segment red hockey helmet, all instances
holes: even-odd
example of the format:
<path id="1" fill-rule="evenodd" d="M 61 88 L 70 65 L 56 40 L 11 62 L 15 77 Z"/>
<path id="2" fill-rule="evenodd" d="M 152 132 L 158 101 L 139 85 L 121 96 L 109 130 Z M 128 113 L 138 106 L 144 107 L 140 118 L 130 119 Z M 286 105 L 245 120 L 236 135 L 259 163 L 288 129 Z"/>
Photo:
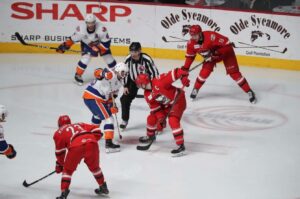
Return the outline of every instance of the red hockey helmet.
<path id="1" fill-rule="evenodd" d="M 144 88 L 145 90 L 146 86 L 150 83 L 150 80 L 149 75 L 142 73 L 143 74 L 139 74 L 136 79 L 135 82 L 137 86 L 137 87 L 142 88 Z"/>
<path id="2" fill-rule="evenodd" d="M 71 124 L 71 120 L 69 116 L 67 115 L 61 115 L 60 117 L 59 115 L 58 122 L 58 127 L 60 127 L 67 124 Z"/>
<path id="3" fill-rule="evenodd" d="M 200 25 L 192 25 L 189 30 L 189 33 L 191 36 L 200 34 L 201 32 L 202 34 L 202 27 L 201 29 Z"/>

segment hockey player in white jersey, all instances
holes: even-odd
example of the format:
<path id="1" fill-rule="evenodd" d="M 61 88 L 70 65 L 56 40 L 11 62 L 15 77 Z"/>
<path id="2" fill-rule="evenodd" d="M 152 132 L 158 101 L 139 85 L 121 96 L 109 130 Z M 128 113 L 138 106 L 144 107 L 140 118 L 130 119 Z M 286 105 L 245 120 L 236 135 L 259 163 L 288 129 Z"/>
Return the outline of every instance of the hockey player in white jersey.
<path id="1" fill-rule="evenodd" d="M 114 69 L 116 62 L 111 53 L 110 47 L 111 39 L 108 34 L 107 29 L 101 23 L 96 21 L 96 17 L 92 14 L 87 14 L 85 18 L 85 22 L 78 26 L 77 26 L 76 30 L 72 36 L 63 43 L 59 45 L 57 52 L 62 53 L 69 49 L 73 44 L 77 42 L 81 42 L 81 46 L 82 56 L 78 63 L 76 70 L 75 77 L 75 82 L 79 85 L 83 85 L 83 80 L 82 76 L 90 61 L 92 57 L 96 57 L 99 55 L 102 57 L 110 69 Z"/>
<path id="2" fill-rule="evenodd" d="M 0 153 L 1 155 L 5 155 L 7 158 L 12 159 L 16 156 L 16 152 L 13 146 L 13 145 L 7 143 L 5 139 L 4 138 L 4 130 L 1 124 L 3 121 L 4 123 L 8 113 L 5 107 L 6 106 L 0 105 Z"/>
<path id="3" fill-rule="evenodd" d="M 126 78 L 128 74 L 128 66 L 121 62 L 115 66 L 115 70 L 105 69 L 100 68 L 95 70 L 95 75 L 96 79 L 92 81 L 89 85 L 85 90 L 83 96 L 84 102 L 89 109 L 93 113 L 92 119 L 92 123 L 100 126 L 101 121 L 105 121 L 104 128 L 105 137 L 106 145 L 105 145 L 107 153 L 120 151 L 120 145 L 114 144 L 112 141 L 114 137 L 114 120 L 112 115 L 118 113 L 118 108 L 115 106 L 113 101 L 117 96 L 120 88 L 123 87 L 124 78 Z"/>

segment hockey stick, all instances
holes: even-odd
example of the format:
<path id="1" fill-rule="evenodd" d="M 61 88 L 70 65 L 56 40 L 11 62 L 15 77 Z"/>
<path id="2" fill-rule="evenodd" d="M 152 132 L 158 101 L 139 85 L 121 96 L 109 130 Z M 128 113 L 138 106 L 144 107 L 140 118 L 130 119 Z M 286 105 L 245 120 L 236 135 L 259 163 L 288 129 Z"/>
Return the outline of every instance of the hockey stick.
<path id="1" fill-rule="evenodd" d="M 189 69 L 189 73 L 190 72 L 202 65 L 204 65 L 202 64 L 206 61 L 205 60 L 200 63 L 196 65 Z"/>
<path id="2" fill-rule="evenodd" d="M 122 140 L 122 136 L 120 132 L 118 118 L 116 113 L 113 115 L 115 115 L 117 126 L 118 131 L 119 139 Z M 116 107 L 115 99 L 113 95 L 113 93 L 111 93 L 111 95 L 113 103 L 113 107 Z"/>
<path id="3" fill-rule="evenodd" d="M 17 32 L 16 31 L 15 35 L 19 41 L 22 45 L 30 46 L 40 48 L 47 49 L 51 49 L 56 50 L 59 48 L 53 47 L 40 45 L 34 44 L 30 44 L 24 41 L 24 40 L 21 35 Z M 81 53 L 81 51 L 79 51 L 68 49 L 70 50 L 65 50 L 71 52 Z"/>
<path id="4" fill-rule="evenodd" d="M 279 51 L 267 48 L 253 45 L 242 42 L 237 42 L 244 45 L 247 45 L 253 47 L 260 48 L 266 50 L 280 53 L 284 54 L 287 50 L 287 48 L 285 48 L 281 51 Z"/>
<path id="5" fill-rule="evenodd" d="M 56 172 L 54 171 L 52 171 L 52 172 L 37 180 L 33 182 L 29 183 L 25 182 L 27 181 L 25 180 L 24 179 L 23 186 L 27 188 L 28 187 L 46 178 L 50 176 Z"/>
<path id="6" fill-rule="evenodd" d="M 138 94 L 137 93 L 136 98 L 144 98 L 144 95 L 140 94 Z"/>
<path id="7" fill-rule="evenodd" d="M 168 36 L 175 39 L 179 39 L 179 40 L 187 42 L 188 41 L 190 41 L 182 38 L 180 38 L 173 36 Z"/>
<path id="8" fill-rule="evenodd" d="M 171 41 L 167 40 L 165 36 L 164 37 L 163 35 L 162 40 L 167 43 L 170 42 L 178 42 L 176 43 L 181 42 L 187 42 L 182 40 L 178 41 Z"/>
<path id="9" fill-rule="evenodd" d="M 278 46 L 274 46 L 276 45 L 272 46 L 234 46 L 234 48 L 262 48 L 260 47 L 267 48 L 271 48 L 280 47 Z"/>
<path id="10" fill-rule="evenodd" d="M 177 102 L 179 98 L 180 93 L 181 93 L 184 88 L 184 85 L 179 91 L 176 96 L 172 105 L 170 108 L 169 112 L 167 114 L 164 118 L 161 123 L 164 123 L 167 119 L 172 111 L 174 106 Z M 139 145 L 137 146 L 137 150 L 144 151 L 149 150 L 149 149 L 155 140 L 156 139 L 151 139 L 149 143 L 146 145 Z"/>

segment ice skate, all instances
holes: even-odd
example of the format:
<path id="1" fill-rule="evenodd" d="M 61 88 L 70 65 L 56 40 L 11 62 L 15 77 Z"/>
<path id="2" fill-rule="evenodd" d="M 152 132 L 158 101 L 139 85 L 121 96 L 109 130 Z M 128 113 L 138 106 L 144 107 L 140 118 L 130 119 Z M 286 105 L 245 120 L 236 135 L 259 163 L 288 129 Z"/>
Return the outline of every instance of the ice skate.
<path id="1" fill-rule="evenodd" d="M 190 96 L 190 97 L 193 101 L 196 97 L 198 93 L 199 89 L 194 88 L 192 91 L 191 95 Z"/>
<path id="2" fill-rule="evenodd" d="M 67 189 L 66 190 L 62 192 L 60 196 L 56 197 L 56 199 L 67 199 L 67 197 L 70 191 L 71 190 Z"/>
<path id="3" fill-rule="evenodd" d="M 184 144 L 182 144 L 179 146 L 180 147 L 171 151 L 172 157 L 179 157 L 185 155 L 185 148 Z"/>
<path id="4" fill-rule="evenodd" d="M 74 80 L 74 82 L 79 85 L 82 86 L 83 84 L 83 80 L 81 75 L 79 75 L 76 73 L 74 77 L 75 82 Z"/>
<path id="5" fill-rule="evenodd" d="M 106 182 L 104 182 L 99 188 L 95 189 L 95 193 L 98 195 L 105 194 L 105 195 L 109 194 L 109 190 L 108 190 Z"/>
<path id="6" fill-rule="evenodd" d="M 120 125 L 120 128 L 123 132 L 125 130 L 128 124 L 128 121 L 124 121 L 124 119 Z"/>
<path id="7" fill-rule="evenodd" d="M 257 101 L 255 94 L 251 89 L 249 92 L 248 90 L 249 99 L 250 103 L 255 104 Z"/>
<path id="8" fill-rule="evenodd" d="M 120 145 L 114 144 L 111 139 L 107 139 L 106 142 L 105 146 L 106 152 L 106 153 L 110 153 L 119 152 L 120 150 Z"/>
<path id="9" fill-rule="evenodd" d="M 156 136 L 155 135 L 153 136 L 143 136 L 139 138 L 139 142 L 142 143 L 149 143 L 153 140 L 154 142 L 156 140 Z"/>

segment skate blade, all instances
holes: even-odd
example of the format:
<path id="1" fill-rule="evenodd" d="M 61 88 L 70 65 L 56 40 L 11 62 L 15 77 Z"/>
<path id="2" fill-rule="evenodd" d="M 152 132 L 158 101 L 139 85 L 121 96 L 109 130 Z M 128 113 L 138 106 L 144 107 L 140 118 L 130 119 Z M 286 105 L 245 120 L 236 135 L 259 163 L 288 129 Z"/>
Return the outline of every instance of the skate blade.
<path id="1" fill-rule="evenodd" d="M 105 149 L 106 153 L 113 153 L 120 152 L 120 148 L 116 148 L 114 149 L 108 148 L 110 149 Z"/>
<path id="2" fill-rule="evenodd" d="M 82 86 L 84 84 L 79 82 L 78 82 L 75 80 L 73 80 L 73 83 L 78 84 L 76 85 Z"/>
<path id="3" fill-rule="evenodd" d="M 172 155 L 173 158 L 181 157 L 186 155 L 186 151 L 185 153 L 184 151 L 179 153 L 173 154 Z"/>

